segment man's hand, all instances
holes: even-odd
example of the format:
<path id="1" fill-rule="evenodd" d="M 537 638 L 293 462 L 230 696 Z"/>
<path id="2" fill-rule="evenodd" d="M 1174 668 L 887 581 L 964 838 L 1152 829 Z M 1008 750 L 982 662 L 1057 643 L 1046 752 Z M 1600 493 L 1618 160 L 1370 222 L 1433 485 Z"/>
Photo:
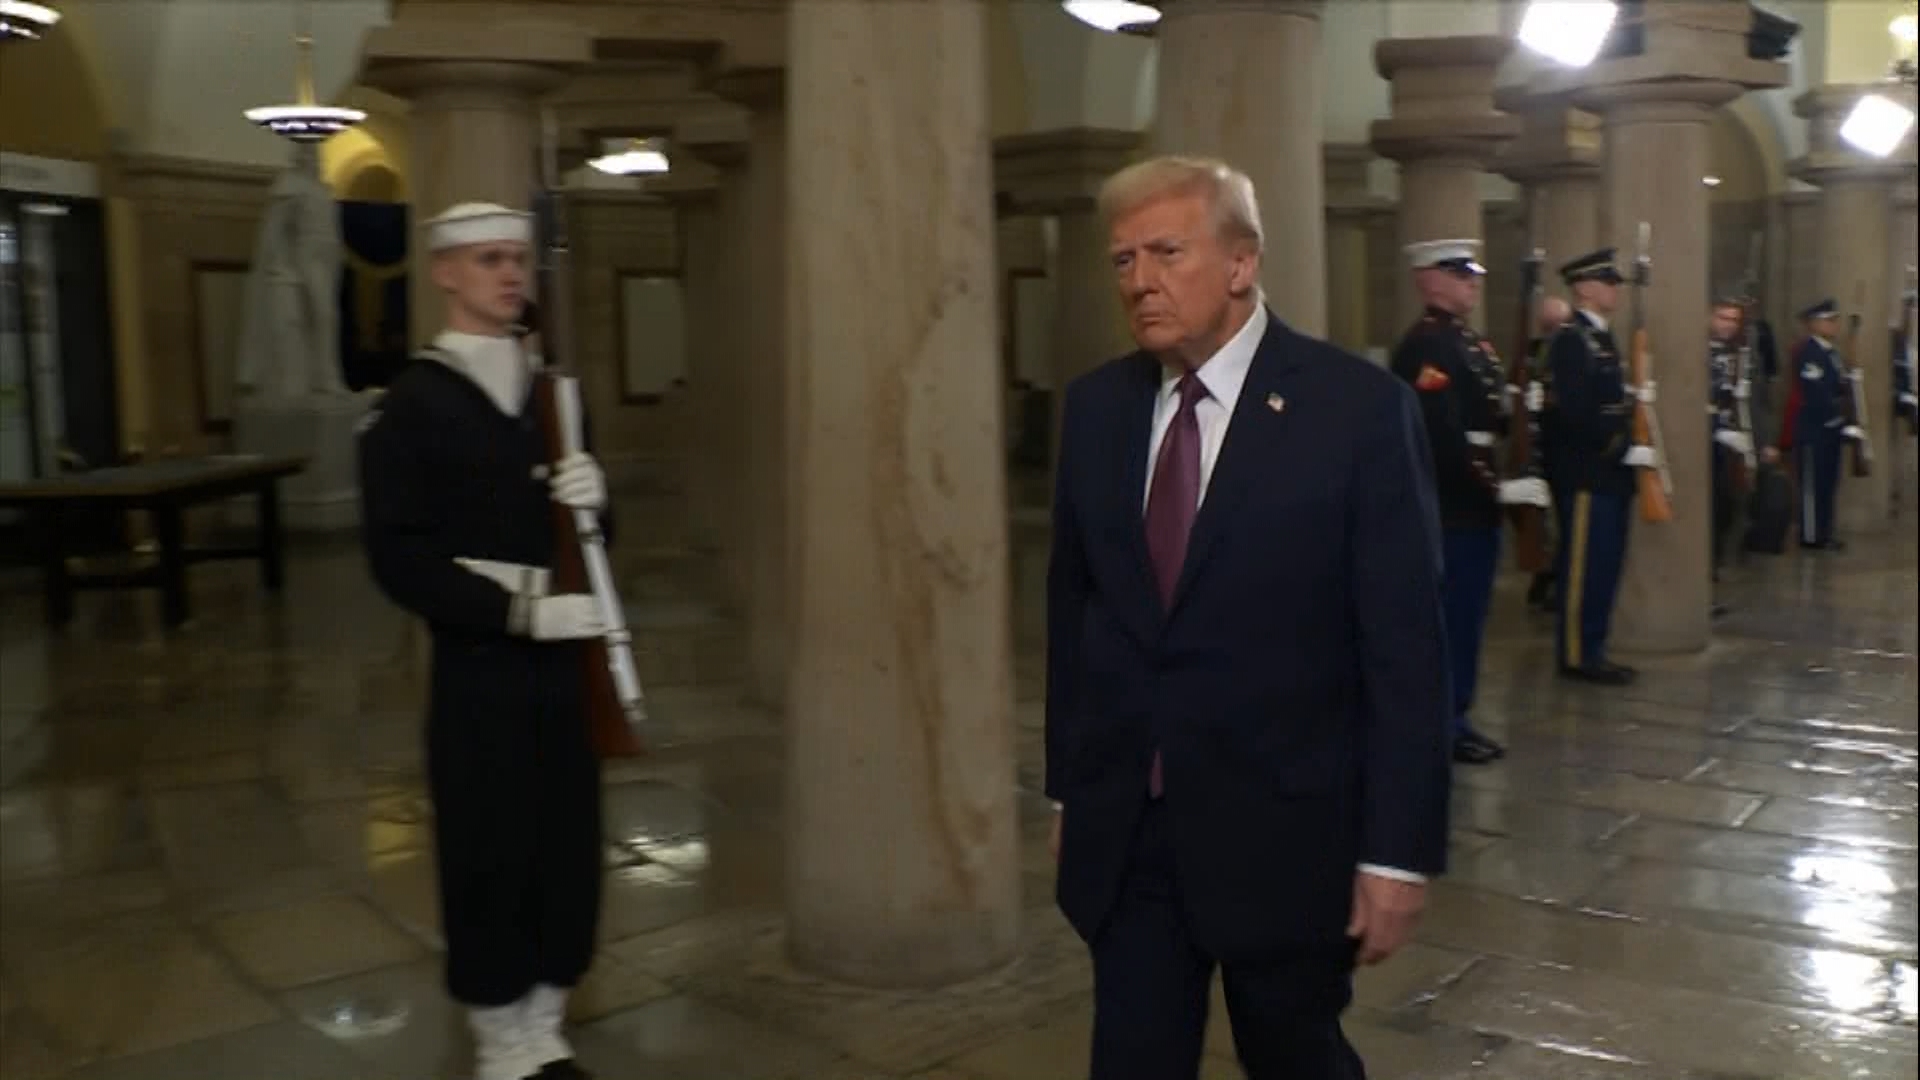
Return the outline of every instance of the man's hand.
<path id="1" fill-rule="evenodd" d="M 1352 912 L 1346 934 L 1360 942 L 1358 963 L 1363 966 L 1379 963 L 1393 955 L 1408 941 L 1426 901 L 1426 885 L 1398 880 L 1362 871 L 1356 874 Z"/>

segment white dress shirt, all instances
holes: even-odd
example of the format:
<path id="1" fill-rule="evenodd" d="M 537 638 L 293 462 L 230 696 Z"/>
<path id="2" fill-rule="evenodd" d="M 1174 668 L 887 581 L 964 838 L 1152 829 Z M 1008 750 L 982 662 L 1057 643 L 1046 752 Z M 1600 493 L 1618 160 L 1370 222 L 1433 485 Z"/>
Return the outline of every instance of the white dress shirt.
<path id="1" fill-rule="evenodd" d="M 1257 306 L 1251 317 L 1233 337 L 1194 371 L 1209 393 L 1194 405 L 1200 441 L 1200 470 L 1199 503 L 1203 505 L 1212 472 L 1247 375 L 1267 325 L 1266 310 Z M 1148 451 L 1145 486 L 1142 495 L 1143 514 L 1150 492 L 1160 449 L 1181 401 L 1177 388 L 1182 374 L 1165 370 L 1155 404 Z"/>
<path id="2" fill-rule="evenodd" d="M 1195 369 L 1195 374 L 1208 389 L 1208 396 L 1195 403 L 1195 413 L 1200 439 L 1200 470 L 1199 503 L 1204 503 L 1209 481 L 1253 359 L 1264 336 L 1268 320 L 1264 307 L 1256 307 L 1249 319 L 1221 349 Z M 1165 372 L 1156 400 L 1149 443 L 1143 510 L 1150 493 L 1160 448 L 1179 406 L 1179 372 Z M 1412 883 L 1425 883 L 1426 877 L 1418 873 L 1364 862 L 1357 870 L 1373 875 Z"/>

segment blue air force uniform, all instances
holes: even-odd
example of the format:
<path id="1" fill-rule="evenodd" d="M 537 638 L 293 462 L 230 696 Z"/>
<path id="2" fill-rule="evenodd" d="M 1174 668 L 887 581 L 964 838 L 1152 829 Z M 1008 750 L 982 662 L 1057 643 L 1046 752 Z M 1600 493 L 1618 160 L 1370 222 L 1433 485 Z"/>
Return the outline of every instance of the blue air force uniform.
<path id="1" fill-rule="evenodd" d="M 1558 665 L 1562 675 L 1599 683 L 1622 684 L 1632 679 L 1633 671 L 1607 659 L 1606 645 L 1625 556 L 1636 480 L 1627 458 L 1631 445 L 1632 398 L 1627 391 L 1620 353 L 1603 316 L 1582 309 L 1552 337 L 1547 353 L 1551 376 L 1551 422 L 1543 425 L 1561 540 L 1556 550 L 1556 575 L 1561 592 L 1556 632 Z M 1563 264 L 1559 272 L 1569 286 L 1588 280 L 1621 284 L 1613 248 L 1605 248 Z"/>
<path id="2" fill-rule="evenodd" d="M 1854 425 L 1851 376 L 1830 341 L 1810 332 L 1793 354 L 1796 382 L 1792 404 L 1783 432 L 1794 457 L 1799 499 L 1800 541 L 1803 547 L 1832 549 L 1840 546 L 1834 535 L 1835 504 L 1840 478 L 1844 444 L 1860 433 Z M 1839 312 L 1834 301 L 1828 298 L 1800 312 L 1804 321 L 1834 318 Z"/>
<path id="3" fill-rule="evenodd" d="M 1392 371 L 1415 388 L 1423 411 L 1441 514 L 1444 565 L 1443 600 L 1453 693 L 1453 757 L 1461 763 L 1482 764 L 1504 755 L 1504 748 L 1472 727 L 1468 714 L 1474 698 L 1481 644 L 1498 562 L 1501 526 L 1500 479 L 1494 451 L 1508 424 L 1504 373 L 1491 345 L 1456 314 L 1430 305 L 1399 343 L 1391 359 Z M 1479 277 L 1486 269 L 1473 258 L 1476 240 L 1420 242 L 1406 246 L 1413 267 Z"/>

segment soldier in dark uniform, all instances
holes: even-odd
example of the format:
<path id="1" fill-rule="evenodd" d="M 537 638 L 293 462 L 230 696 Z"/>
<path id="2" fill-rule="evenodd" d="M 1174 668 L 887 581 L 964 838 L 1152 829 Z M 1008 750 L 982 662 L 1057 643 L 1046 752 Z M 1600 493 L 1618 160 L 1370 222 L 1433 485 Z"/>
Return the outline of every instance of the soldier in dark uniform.
<path id="1" fill-rule="evenodd" d="M 1548 295 L 1542 298 L 1535 315 L 1535 335 L 1529 339 L 1527 360 L 1529 379 L 1526 408 L 1537 417 L 1537 428 L 1542 460 L 1549 479 L 1553 476 L 1551 462 L 1545 459 L 1553 443 L 1549 430 L 1553 416 L 1546 404 L 1552 377 L 1547 354 L 1552 336 L 1573 317 L 1571 306 L 1559 296 Z M 1526 596 L 1527 605 L 1544 611 L 1551 610 L 1555 602 L 1555 571 L 1551 565 L 1533 574 Z"/>
<path id="2" fill-rule="evenodd" d="M 1793 356 L 1796 380 L 1782 425 L 1780 450 L 1793 453 L 1800 506 L 1800 540 L 1802 548 L 1835 551 L 1845 548 L 1834 536 L 1834 510 L 1845 443 L 1863 435 L 1853 416 L 1854 402 L 1851 375 L 1833 346 L 1840 314 L 1833 299 L 1825 299 L 1800 312 L 1808 334 Z"/>
<path id="3" fill-rule="evenodd" d="M 1715 302 L 1710 312 L 1708 370 L 1708 411 L 1711 442 L 1711 539 L 1713 572 L 1716 583 L 1725 560 L 1727 542 L 1733 532 L 1741 494 L 1737 480 L 1742 467 L 1750 478 L 1755 468 L 1753 434 L 1743 425 L 1741 404 L 1750 394 L 1750 379 L 1743 378 L 1741 353 L 1745 343 L 1739 337 L 1743 308 L 1737 299 L 1727 298 Z"/>
<path id="4" fill-rule="evenodd" d="M 1634 468 L 1655 465 L 1650 448 L 1631 445 L 1630 430 L 1633 400 L 1625 384 L 1621 358 L 1607 322 L 1617 305 L 1622 277 L 1615 264 L 1615 249 L 1605 248 L 1564 263 L 1559 270 L 1574 299 L 1575 317 L 1554 335 L 1549 346 L 1552 400 L 1548 458 L 1560 528 L 1555 571 L 1561 590 L 1556 633 L 1559 670 L 1562 676 L 1610 686 L 1631 682 L 1636 672 L 1607 658 L 1606 645 L 1627 545 L 1630 511 L 1636 486 Z"/>
<path id="5" fill-rule="evenodd" d="M 1537 480 L 1501 483 L 1495 450 L 1509 423 L 1505 374 L 1492 347 L 1464 321 L 1479 299 L 1484 268 L 1475 258 L 1478 240 L 1436 240 L 1407 245 L 1415 283 L 1426 309 L 1392 354 L 1391 368 L 1418 391 L 1430 445 L 1442 518 L 1444 554 L 1444 604 L 1454 692 L 1453 758 L 1464 764 L 1484 764 L 1504 756 L 1504 747 L 1475 729 L 1469 718 L 1477 677 L 1481 643 L 1499 557 L 1503 499 L 1545 502 L 1545 485 Z"/>
<path id="6" fill-rule="evenodd" d="M 547 593 L 554 539 L 552 504 L 606 511 L 606 487 L 600 467 L 586 454 L 550 465 L 528 392 L 536 360 L 521 347 L 531 235 L 530 215 L 487 204 L 463 204 L 427 222 L 432 278 L 447 297 L 447 329 L 400 373 L 363 426 L 359 444 L 364 540 L 373 577 L 388 597 L 428 623 L 434 650 L 426 746 L 449 994 L 468 1009 L 479 1080 L 584 1078 L 561 1034 L 566 997 L 588 970 L 596 937 L 601 883 L 600 770 L 588 736 L 579 643 L 605 631 L 592 596 Z"/>

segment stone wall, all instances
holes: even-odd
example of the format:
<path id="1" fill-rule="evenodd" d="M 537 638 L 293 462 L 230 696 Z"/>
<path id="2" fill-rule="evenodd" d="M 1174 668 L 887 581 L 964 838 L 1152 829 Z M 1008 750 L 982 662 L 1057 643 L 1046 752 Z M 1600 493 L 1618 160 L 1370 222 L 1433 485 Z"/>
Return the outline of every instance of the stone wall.
<path id="1" fill-rule="evenodd" d="M 270 169 L 146 155 L 123 155 L 112 160 L 109 169 L 109 193 L 125 199 L 134 219 L 139 246 L 139 306 L 144 356 L 121 358 L 121 368 L 136 366 L 146 392 L 145 419 L 122 417 L 123 431 L 147 433 L 145 444 L 127 449 L 152 454 L 191 454 L 226 448 L 225 429 L 209 416 L 200 350 L 201 320 L 209 317 L 196 298 L 196 281 L 204 274 L 248 269 L 274 171 Z M 116 302 L 122 318 L 130 312 Z"/>
<path id="2" fill-rule="evenodd" d="M 595 421 L 595 435 L 601 456 L 610 460 L 653 461 L 678 455 L 685 438 L 688 404 L 686 386 L 676 387 L 655 399 L 639 399 L 628 392 L 623 374 L 622 337 L 626 329 L 620 305 L 622 275 L 680 276 L 683 265 L 682 241 L 672 205 L 661 199 L 634 192 L 589 190 L 568 193 L 575 341 L 566 346 L 575 354 L 561 358 L 579 373 L 585 406 Z"/>

